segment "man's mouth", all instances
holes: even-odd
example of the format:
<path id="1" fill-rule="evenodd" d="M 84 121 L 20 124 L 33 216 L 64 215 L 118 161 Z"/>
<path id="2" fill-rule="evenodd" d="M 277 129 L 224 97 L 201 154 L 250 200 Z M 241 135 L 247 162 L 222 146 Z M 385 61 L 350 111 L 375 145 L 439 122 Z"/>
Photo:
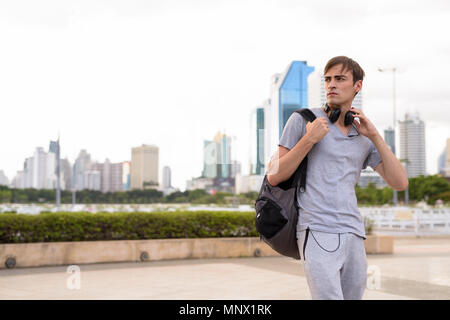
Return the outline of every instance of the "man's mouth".
<path id="1" fill-rule="evenodd" d="M 338 94 L 334 92 L 330 92 L 329 94 L 328 92 L 328 96 L 333 96 Z"/>

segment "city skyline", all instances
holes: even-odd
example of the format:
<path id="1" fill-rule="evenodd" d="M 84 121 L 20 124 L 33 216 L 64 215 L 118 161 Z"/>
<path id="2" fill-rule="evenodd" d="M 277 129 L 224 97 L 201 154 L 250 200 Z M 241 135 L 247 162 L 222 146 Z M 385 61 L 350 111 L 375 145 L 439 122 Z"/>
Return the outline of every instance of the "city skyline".
<path id="1" fill-rule="evenodd" d="M 283 71 L 292 60 L 304 60 L 316 68 L 324 65 L 332 56 L 344 54 L 358 61 L 366 72 L 364 83 L 364 111 L 381 134 L 392 122 L 392 81 L 390 76 L 376 71 L 381 67 L 397 67 L 397 114 L 399 120 L 405 113 L 418 111 L 425 123 L 427 173 L 437 173 L 437 160 L 450 134 L 449 98 L 445 77 L 450 67 L 447 57 L 450 45 L 433 35 L 435 31 L 449 29 L 449 4 L 444 1 L 408 1 L 367 3 L 351 2 L 345 7 L 331 1 L 301 4 L 292 1 L 221 3 L 214 1 L 195 1 L 188 4 L 171 1 L 147 3 L 143 1 L 91 2 L 41 2 L 37 4 L 30 2 L 0 3 L 0 39 L 4 45 L 0 58 L 0 85 L 2 92 L 0 103 L 6 112 L 0 130 L 2 136 L 0 166 L 10 181 L 22 167 L 23 162 L 38 145 L 43 147 L 61 133 L 61 159 L 68 157 L 72 164 L 81 149 L 89 150 L 95 160 L 117 162 L 130 160 L 130 147 L 143 144 L 157 144 L 160 148 L 160 163 L 171 168 L 173 186 L 185 190 L 185 181 L 202 174 L 203 142 L 220 130 L 237 138 L 234 144 L 244 174 L 248 173 L 249 118 L 251 111 L 269 96 L 271 75 Z"/>

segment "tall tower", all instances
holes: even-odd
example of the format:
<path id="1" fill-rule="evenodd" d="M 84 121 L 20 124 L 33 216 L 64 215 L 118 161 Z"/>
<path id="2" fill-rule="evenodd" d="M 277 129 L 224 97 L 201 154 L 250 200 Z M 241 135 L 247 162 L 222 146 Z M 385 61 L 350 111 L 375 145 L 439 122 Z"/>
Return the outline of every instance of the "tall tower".
<path id="1" fill-rule="evenodd" d="M 438 173 L 441 174 L 446 177 L 450 177 L 450 138 L 447 138 L 445 147 L 438 159 Z"/>
<path id="2" fill-rule="evenodd" d="M 171 182 L 171 170 L 169 166 L 164 166 L 163 169 L 163 178 L 162 185 L 163 189 L 166 189 L 172 187 Z"/>
<path id="3" fill-rule="evenodd" d="M 217 160 L 218 168 L 218 177 L 223 178 L 227 178 L 231 177 L 231 164 L 232 166 L 231 157 L 231 138 L 224 133 L 218 132 L 214 138 L 214 142 L 217 144 L 218 148 L 217 147 L 218 153 L 218 162 Z"/>
<path id="4" fill-rule="evenodd" d="M 92 163 L 90 154 L 84 149 L 82 149 L 79 154 L 73 165 L 73 170 L 72 189 L 77 191 L 82 190 L 87 187 L 84 180 L 85 177 L 84 172 L 85 172 L 91 169 Z"/>
<path id="5" fill-rule="evenodd" d="M 427 174 L 426 173 L 425 148 L 425 127 L 424 122 L 420 119 L 418 114 L 412 115 L 406 112 L 404 121 L 399 121 L 400 137 L 400 160 L 404 161 L 404 165 L 409 178 Z"/>
<path id="6" fill-rule="evenodd" d="M 159 148 L 154 145 L 143 145 L 139 147 L 132 148 L 131 163 L 131 170 L 130 174 L 131 180 L 131 189 L 135 189 L 156 188 L 158 185 L 158 170 Z"/>
<path id="7" fill-rule="evenodd" d="M 393 154 L 395 155 L 396 150 L 395 145 L 395 132 L 393 128 L 391 127 L 387 128 L 389 129 L 384 130 L 384 138 L 386 143 L 390 148 Z"/>
<path id="8" fill-rule="evenodd" d="M 308 108 L 308 86 L 307 79 L 309 74 L 314 71 L 314 67 L 308 66 L 306 61 L 293 61 L 283 73 L 278 73 L 273 75 L 271 80 L 271 95 L 270 104 L 265 106 L 264 113 L 265 143 L 264 149 L 265 153 L 265 159 L 264 164 L 268 163 L 271 157 L 278 148 L 277 144 L 280 138 L 287 120 L 294 111 L 300 108 Z"/>

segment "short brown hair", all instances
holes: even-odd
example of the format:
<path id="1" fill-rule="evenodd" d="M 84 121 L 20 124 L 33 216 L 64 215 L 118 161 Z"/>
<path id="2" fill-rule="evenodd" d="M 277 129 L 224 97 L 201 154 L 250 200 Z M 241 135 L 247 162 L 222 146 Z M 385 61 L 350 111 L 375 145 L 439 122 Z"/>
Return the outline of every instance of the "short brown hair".
<path id="1" fill-rule="evenodd" d="M 337 65 L 343 64 L 342 65 L 342 70 L 343 72 L 348 70 L 352 73 L 353 77 L 353 84 L 355 84 L 357 80 L 362 80 L 365 75 L 364 71 L 357 62 L 345 56 L 337 56 L 329 60 L 324 69 L 324 73 L 325 75 L 328 71 L 328 70 Z"/>

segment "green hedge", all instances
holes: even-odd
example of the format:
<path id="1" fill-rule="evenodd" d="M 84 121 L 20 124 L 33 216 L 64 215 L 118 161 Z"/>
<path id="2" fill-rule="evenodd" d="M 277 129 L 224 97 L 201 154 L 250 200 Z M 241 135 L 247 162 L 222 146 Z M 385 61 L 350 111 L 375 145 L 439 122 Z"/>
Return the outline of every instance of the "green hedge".
<path id="1" fill-rule="evenodd" d="M 67 241 L 129 240 L 152 239 L 183 238 L 228 237 L 254 237 L 258 236 L 255 226 L 255 212 L 180 211 L 164 212 L 101 213 L 73 212 L 43 213 L 36 215 L 4 213 L 0 215 L 0 243 L 60 242 Z"/>

